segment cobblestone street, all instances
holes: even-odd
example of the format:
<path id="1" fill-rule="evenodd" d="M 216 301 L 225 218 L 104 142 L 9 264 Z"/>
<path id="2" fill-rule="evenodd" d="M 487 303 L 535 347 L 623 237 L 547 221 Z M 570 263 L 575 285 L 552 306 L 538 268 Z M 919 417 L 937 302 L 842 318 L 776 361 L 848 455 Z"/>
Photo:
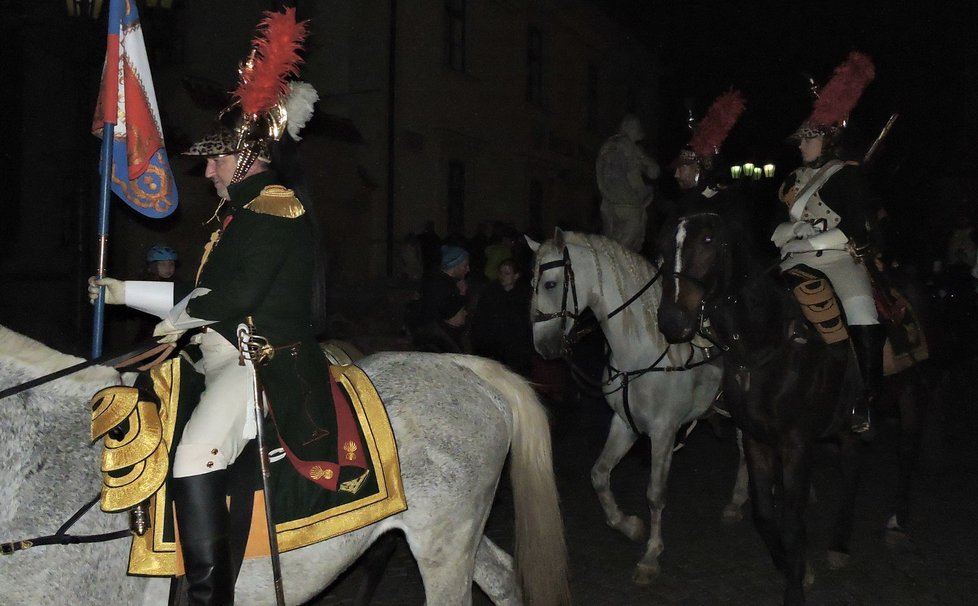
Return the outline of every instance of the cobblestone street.
<path id="1" fill-rule="evenodd" d="M 584 401 L 551 405 L 556 466 L 571 560 L 572 592 L 576 605 L 652 604 L 699 605 L 733 604 L 780 605 L 782 583 L 748 517 L 738 524 L 723 525 L 720 513 L 729 496 L 737 464 L 733 426 L 724 425 L 722 438 L 715 437 L 707 424 L 701 424 L 673 460 L 664 519 L 665 551 L 661 558 L 662 573 L 652 585 L 642 588 L 631 583 L 631 574 L 643 548 L 606 526 L 589 480 L 589 470 L 601 448 L 610 412 L 602 402 Z M 975 374 L 961 370 L 950 379 L 943 407 L 932 409 L 924 440 L 924 451 L 915 479 L 910 544 L 887 548 L 881 537 L 896 479 L 895 419 L 881 419 L 879 437 L 866 449 L 863 480 L 858 497 L 852 559 L 843 570 L 829 570 L 825 556 L 839 475 L 828 451 L 820 456 L 815 470 L 814 497 L 808 511 L 809 556 L 816 580 L 807 593 L 810 605 L 934 605 L 972 604 L 978 588 L 974 495 L 978 489 L 978 458 L 973 439 L 977 416 L 973 398 Z M 379 606 L 423 604 L 424 596 L 420 577 L 405 542 L 401 539 L 373 602 Z M 616 469 L 612 484 L 624 512 L 648 516 L 644 501 L 648 446 L 640 442 Z M 513 517 L 505 480 L 487 528 L 488 536 L 509 551 L 512 547 Z M 321 606 L 350 605 L 362 572 L 354 567 L 317 604 Z M 491 603 L 476 588 L 473 602 L 479 605 Z"/>

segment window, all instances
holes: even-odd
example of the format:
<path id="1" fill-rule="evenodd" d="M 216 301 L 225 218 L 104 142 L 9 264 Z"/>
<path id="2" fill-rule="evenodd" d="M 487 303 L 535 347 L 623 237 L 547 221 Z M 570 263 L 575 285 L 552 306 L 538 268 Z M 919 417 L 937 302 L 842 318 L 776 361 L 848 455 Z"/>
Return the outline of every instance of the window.
<path id="1" fill-rule="evenodd" d="M 543 186 L 540 180 L 535 178 L 530 180 L 529 187 L 529 201 L 528 205 L 529 225 L 531 232 L 539 233 L 542 229 Z"/>
<path id="2" fill-rule="evenodd" d="M 539 28 L 531 25 L 528 30 L 527 67 L 527 101 L 534 105 L 541 106 L 543 103 L 543 49 L 542 34 Z"/>
<path id="3" fill-rule="evenodd" d="M 587 131 L 594 132 L 598 132 L 598 124 L 599 86 L 598 67 L 589 64 L 587 72 L 586 95 L 586 125 Z"/>
<path id="4" fill-rule="evenodd" d="M 447 64 L 453 71 L 464 72 L 466 68 L 466 40 L 465 17 L 465 0 L 446 0 L 446 52 Z"/>
<path id="5" fill-rule="evenodd" d="M 447 220 L 448 234 L 464 234 L 465 167 L 464 163 L 457 161 L 450 161 L 448 165 L 447 203 Z"/>

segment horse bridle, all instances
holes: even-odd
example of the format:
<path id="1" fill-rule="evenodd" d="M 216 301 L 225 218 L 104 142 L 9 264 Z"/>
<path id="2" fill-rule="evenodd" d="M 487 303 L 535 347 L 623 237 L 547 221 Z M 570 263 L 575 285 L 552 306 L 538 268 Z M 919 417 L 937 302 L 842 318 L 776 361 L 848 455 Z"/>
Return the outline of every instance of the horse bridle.
<path id="1" fill-rule="evenodd" d="M 561 318 L 560 327 L 562 338 L 566 341 L 566 330 L 568 318 L 574 321 L 579 320 L 580 312 L 578 298 L 574 278 L 574 274 L 568 249 L 564 246 L 561 259 L 539 264 L 534 293 L 538 296 L 544 272 L 553 268 L 564 267 L 564 280 L 561 304 L 561 309 L 556 312 L 547 313 L 536 308 L 533 319 L 533 324 L 547 321 L 557 318 Z M 569 294 L 573 303 L 573 312 L 569 312 L 567 304 Z"/>
<path id="2" fill-rule="evenodd" d="M 697 313 L 697 333 L 708 340 L 714 345 L 726 351 L 726 346 L 722 344 L 705 328 L 705 324 L 709 317 L 722 305 L 723 301 L 714 300 L 719 286 L 719 280 L 715 281 L 712 285 L 708 285 L 701 279 L 684 272 L 679 272 L 667 270 L 666 273 L 668 277 L 689 282 L 698 287 L 702 292 Z M 719 213 L 711 212 L 700 212 L 681 216 L 677 222 L 687 221 L 692 218 L 703 217 L 720 217 Z M 727 257 L 729 243 L 724 239 L 720 244 L 721 249 L 720 264 L 724 265 Z"/>
<path id="3" fill-rule="evenodd" d="M 559 267 L 564 268 L 564 283 L 560 311 L 547 313 L 536 308 L 532 323 L 538 323 L 560 318 L 561 344 L 561 353 L 569 365 L 576 380 L 597 388 L 604 397 L 620 390 L 623 394 L 623 407 L 627 420 L 636 434 L 641 433 L 632 416 L 628 399 L 628 385 L 631 380 L 649 372 L 667 372 L 689 370 L 712 361 L 709 356 L 697 362 L 693 362 L 694 349 L 691 347 L 689 359 L 681 366 L 659 366 L 669 351 L 668 346 L 658 358 L 648 366 L 637 370 L 627 371 L 618 370 L 608 365 L 608 378 L 606 382 L 595 384 L 585 378 L 585 373 L 577 367 L 570 355 L 570 348 L 586 331 L 580 331 L 575 338 L 566 333 L 567 318 L 576 321 L 581 317 L 573 270 L 568 248 L 564 246 L 561 259 L 539 264 L 534 292 L 538 296 L 544 272 Z M 660 266 L 650 280 L 638 291 L 609 313 L 607 317 L 611 318 L 621 312 L 648 290 L 663 273 Z M 611 383 L 620 379 L 620 386 L 609 392 L 604 391 L 603 386 Z M 567 304 L 569 294 L 573 304 L 573 312 L 568 311 Z M 693 276 L 684 276 L 688 280 L 697 281 Z"/>

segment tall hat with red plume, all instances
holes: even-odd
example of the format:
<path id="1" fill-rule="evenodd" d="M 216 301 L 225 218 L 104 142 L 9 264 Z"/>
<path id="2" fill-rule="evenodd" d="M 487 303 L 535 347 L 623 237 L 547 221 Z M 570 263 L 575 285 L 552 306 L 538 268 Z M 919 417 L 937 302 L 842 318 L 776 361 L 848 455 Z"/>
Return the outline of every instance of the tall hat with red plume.
<path id="1" fill-rule="evenodd" d="M 713 158 L 718 154 L 721 147 L 739 118 L 745 110 L 745 102 L 741 93 L 737 90 L 730 90 L 716 98 L 701 121 L 695 125 L 690 120 L 693 133 L 690 141 L 674 162 L 674 166 L 685 164 L 699 164 L 708 169 L 711 168 Z"/>
<path id="2" fill-rule="evenodd" d="M 836 136 L 845 126 L 849 115 L 856 105 L 865 89 L 875 77 L 875 70 L 871 57 L 853 50 L 842 64 L 836 68 L 831 79 L 821 89 L 813 85 L 813 92 L 816 97 L 811 114 L 791 136 L 791 139 L 811 138 L 823 135 Z"/>
<path id="3" fill-rule="evenodd" d="M 286 8 L 283 13 L 265 12 L 263 19 L 258 25 L 251 52 L 239 67 L 239 82 L 232 94 L 232 103 L 219 114 L 221 126 L 217 131 L 194 144 L 185 154 L 196 156 L 215 156 L 233 153 L 239 154 L 232 182 L 241 181 L 256 159 L 269 157 L 269 146 L 280 139 L 286 131 L 297 141 L 299 131 L 312 115 L 312 105 L 319 99 L 315 89 L 308 83 L 289 81 L 289 77 L 297 77 L 302 59 L 299 54 L 308 32 L 307 22 L 296 21 L 295 8 Z"/>

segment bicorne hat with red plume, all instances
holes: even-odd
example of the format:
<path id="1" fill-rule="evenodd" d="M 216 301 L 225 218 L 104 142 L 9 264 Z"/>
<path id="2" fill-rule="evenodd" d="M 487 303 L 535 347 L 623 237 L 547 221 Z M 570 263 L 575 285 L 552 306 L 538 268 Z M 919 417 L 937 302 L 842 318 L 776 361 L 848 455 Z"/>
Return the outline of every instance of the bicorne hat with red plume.
<path id="1" fill-rule="evenodd" d="M 730 90 L 716 98 L 701 121 L 697 124 L 690 123 L 693 133 L 689 143 L 680 153 L 678 158 L 673 162 L 674 167 L 684 164 L 701 164 L 708 168 L 735 124 L 745 110 L 745 102 L 741 93 L 737 90 Z"/>
<path id="2" fill-rule="evenodd" d="M 288 80 L 298 75 L 302 59 L 299 53 L 308 32 L 307 22 L 296 21 L 295 8 L 286 8 L 283 13 L 265 12 L 252 43 L 252 50 L 239 67 L 239 82 L 232 94 L 232 103 L 219 113 L 220 128 L 195 144 L 184 154 L 210 157 L 235 153 L 239 155 L 232 183 L 240 181 L 256 159 L 269 157 L 269 146 L 288 132 L 294 139 L 299 140 L 298 132 L 310 118 L 318 95 L 311 84 Z"/>
<path id="3" fill-rule="evenodd" d="M 811 114 L 791 136 L 790 139 L 812 138 L 824 135 L 836 136 L 845 126 L 850 113 L 856 105 L 865 89 L 875 77 L 875 70 L 871 57 L 853 50 L 842 64 L 836 68 L 831 79 L 821 88 L 813 86 L 813 92 L 816 96 Z"/>

